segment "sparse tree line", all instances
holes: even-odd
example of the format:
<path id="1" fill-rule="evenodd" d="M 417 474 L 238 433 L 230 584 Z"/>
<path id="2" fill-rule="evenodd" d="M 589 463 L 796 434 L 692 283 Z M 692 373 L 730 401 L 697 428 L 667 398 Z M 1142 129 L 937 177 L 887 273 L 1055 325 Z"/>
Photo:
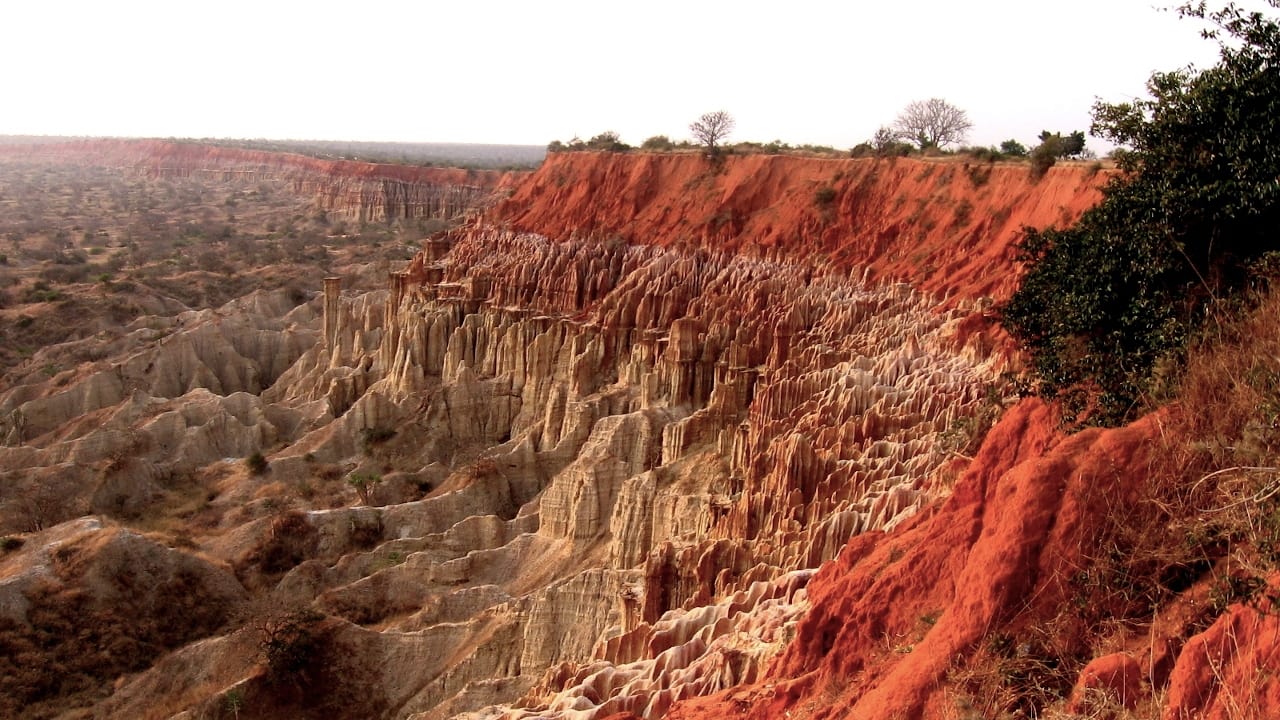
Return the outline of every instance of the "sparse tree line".
<path id="1" fill-rule="evenodd" d="M 973 126 L 965 111 L 940 98 L 911 102 L 891 124 L 880 127 L 869 140 L 855 146 L 847 152 L 848 157 L 895 157 L 913 155 L 967 154 L 986 161 L 1021 160 L 1029 161 L 1037 177 L 1061 159 L 1092 159 L 1096 156 L 1085 147 L 1085 133 L 1079 130 L 1068 133 L 1042 131 L 1036 144 L 1029 149 L 1016 139 L 1005 140 L 999 147 L 961 146 Z M 778 140 L 767 143 L 740 141 L 729 145 L 726 141 L 736 125 L 733 116 L 722 110 L 703 114 L 689 126 L 691 138 L 675 141 L 665 135 L 650 136 L 639 147 L 640 151 L 663 152 L 700 150 L 713 157 L 723 154 L 781 154 L 794 153 L 833 156 L 840 156 L 846 153 L 833 147 L 807 144 L 794 146 Z M 546 147 L 549 153 L 584 151 L 611 152 L 630 152 L 636 148 L 624 142 L 616 131 L 608 130 L 585 140 L 576 136 L 567 142 L 554 140 Z M 955 152 L 947 149 L 957 145 Z"/>

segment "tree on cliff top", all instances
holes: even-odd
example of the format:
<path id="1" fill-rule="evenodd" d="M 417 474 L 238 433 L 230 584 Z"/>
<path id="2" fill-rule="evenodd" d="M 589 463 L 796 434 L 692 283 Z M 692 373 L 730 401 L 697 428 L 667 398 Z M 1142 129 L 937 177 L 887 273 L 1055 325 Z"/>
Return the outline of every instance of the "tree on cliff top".
<path id="1" fill-rule="evenodd" d="M 919 149 L 938 148 L 948 145 L 962 142 L 972 126 L 965 111 L 958 108 L 939 98 L 933 98 L 926 100 L 912 102 L 900 113 L 892 127 L 900 138 L 916 143 Z"/>
<path id="2" fill-rule="evenodd" d="M 724 110 L 704 114 L 689 126 L 696 141 L 707 148 L 708 154 L 717 154 L 720 143 L 733 131 L 735 122 L 732 116 Z"/>
<path id="3" fill-rule="evenodd" d="M 1140 400 L 1153 389 L 1155 369 L 1177 361 L 1190 336 L 1204 320 L 1230 305 L 1222 301 L 1240 294 L 1269 262 L 1274 267 L 1280 240 L 1274 229 L 1280 225 L 1280 100 L 1280 25 L 1274 19 L 1230 5 L 1212 14 L 1200 4 L 1181 7 L 1181 16 L 1210 20 L 1215 29 L 1204 34 L 1219 41 L 1220 62 L 1204 71 L 1185 69 L 1153 75 L 1147 84 L 1152 99 L 1115 104 L 1097 103 L 1093 110 L 1093 133 L 1129 149 L 1118 156 L 1123 173 L 1108 184 L 1102 201 L 1066 230 L 1028 231 L 1020 247 L 1027 274 L 1003 310 L 1005 324 L 1030 352 L 1041 393 L 1063 399 L 1068 414 L 1094 407 L 1093 422 L 1121 422 L 1140 409 Z"/>

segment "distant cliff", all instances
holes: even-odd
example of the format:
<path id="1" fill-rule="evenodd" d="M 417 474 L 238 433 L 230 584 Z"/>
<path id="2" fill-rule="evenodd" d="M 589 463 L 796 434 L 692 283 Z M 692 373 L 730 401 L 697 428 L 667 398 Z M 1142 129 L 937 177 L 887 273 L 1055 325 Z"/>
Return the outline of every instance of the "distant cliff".
<path id="1" fill-rule="evenodd" d="M 61 143 L 0 146 L 0 158 L 71 162 L 131 168 L 157 176 L 207 175 L 226 181 L 281 181 L 290 184 L 296 192 L 314 195 L 322 209 L 360 220 L 380 221 L 421 217 L 444 218 L 456 216 L 484 202 L 496 188 L 508 186 L 523 173 L 381 164 L 344 160 L 329 160 L 294 154 L 213 146 L 196 143 L 159 140 L 94 139 Z"/>

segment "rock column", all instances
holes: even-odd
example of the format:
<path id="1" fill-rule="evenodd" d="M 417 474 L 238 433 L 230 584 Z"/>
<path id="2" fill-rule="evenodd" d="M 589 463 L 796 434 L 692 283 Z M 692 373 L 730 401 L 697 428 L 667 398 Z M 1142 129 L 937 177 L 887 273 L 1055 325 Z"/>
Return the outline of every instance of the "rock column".
<path id="1" fill-rule="evenodd" d="M 324 292 L 323 318 L 324 322 L 324 336 L 327 349 L 331 351 L 336 345 L 339 317 L 339 304 L 341 288 L 341 277 L 326 277 L 323 282 Z"/>

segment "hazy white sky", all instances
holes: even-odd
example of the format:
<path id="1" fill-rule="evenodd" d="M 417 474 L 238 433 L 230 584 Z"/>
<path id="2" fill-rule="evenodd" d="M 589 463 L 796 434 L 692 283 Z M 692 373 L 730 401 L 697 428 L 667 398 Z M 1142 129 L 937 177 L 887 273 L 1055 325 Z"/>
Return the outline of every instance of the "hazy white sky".
<path id="1" fill-rule="evenodd" d="M 738 120 L 733 139 L 853 146 L 890 121 L 911 100 L 939 96 L 969 111 L 973 144 L 996 144 L 1010 136 L 1030 145 L 1039 131 L 1085 129 L 1094 98 L 1117 102 L 1141 94 L 1150 72 L 1211 63 L 1217 52 L 1194 21 L 1180 20 L 1159 0 L 982 0 L 717 2 L 654 0 L 644 2 L 463 0 L 334 2 L 269 0 L 205 2 L 122 0 L 4 0 L 0 5 L 0 133 L 204 137 L 246 137 L 544 144 L 613 129 L 633 145 L 656 133 L 686 139 L 688 123 L 707 110 L 726 109 Z"/>

